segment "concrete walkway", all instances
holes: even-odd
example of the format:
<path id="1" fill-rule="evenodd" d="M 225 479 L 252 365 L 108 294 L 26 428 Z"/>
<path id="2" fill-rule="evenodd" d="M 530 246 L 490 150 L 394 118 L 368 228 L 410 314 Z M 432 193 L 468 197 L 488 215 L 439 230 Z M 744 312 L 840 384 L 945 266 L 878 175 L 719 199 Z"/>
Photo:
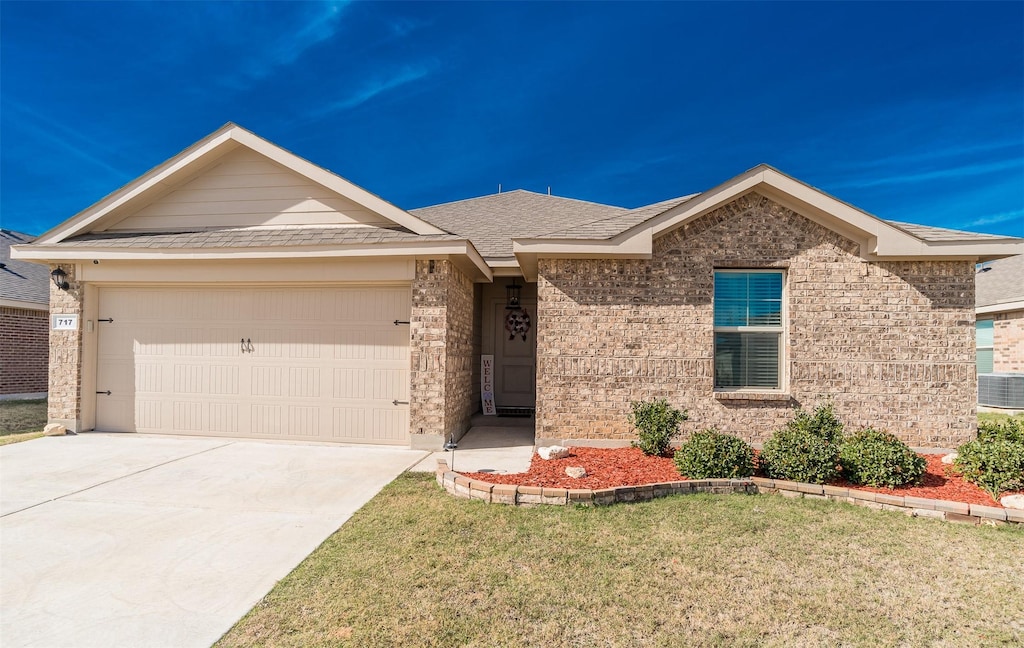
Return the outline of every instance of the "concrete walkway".
<path id="1" fill-rule="evenodd" d="M 458 442 L 454 455 L 454 469 L 460 472 L 490 472 L 503 474 L 525 472 L 529 467 L 534 451 L 534 428 L 532 419 L 512 419 L 476 416 L 473 420 L 473 426 Z M 416 472 L 435 472 L 438 458 L 446 459 L 451 467 L 453 459 L 452 452 L 435 452 L 412 468 Z"/>
<path id="2" fill-rule="evenodd" d="M 6 648 L 21 646 L 187 647 L 211 645 L 294 567 L 395 476 L 424 457 L 424 452 L 401 449 L 137 435 L 84 434 L 72 437 L 46 438 L 0 447 L 0 643 Z"/>

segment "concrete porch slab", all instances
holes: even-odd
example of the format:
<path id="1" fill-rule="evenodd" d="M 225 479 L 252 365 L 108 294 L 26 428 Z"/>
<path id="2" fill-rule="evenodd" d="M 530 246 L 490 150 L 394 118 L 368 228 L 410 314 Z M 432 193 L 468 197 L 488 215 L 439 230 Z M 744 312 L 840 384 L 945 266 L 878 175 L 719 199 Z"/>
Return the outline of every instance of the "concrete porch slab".
<path id="1" fill-rule="evenodd" d="M 447 460 L 451 469 L 460 472 L 489 472 L 503 474 L 525 472 L 529 467 L 534 451 L 534 428 L 531 420 L 519 421 L 511 425 L 504 425 L 504 419 L 495 420 L 491 419 L 475 425 L 458 441 L 458 446 L 454 454 L 454 467 L 452 452 L 434 452 L 410 470 L 421 472 L 434 472 L 439 458 Z"/>

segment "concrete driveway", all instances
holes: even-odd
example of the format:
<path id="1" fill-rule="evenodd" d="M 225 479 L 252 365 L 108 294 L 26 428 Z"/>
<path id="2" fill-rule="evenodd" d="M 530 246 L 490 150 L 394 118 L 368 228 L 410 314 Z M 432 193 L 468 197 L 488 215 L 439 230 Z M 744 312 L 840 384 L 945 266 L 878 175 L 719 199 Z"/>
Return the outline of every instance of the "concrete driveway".
<path id="1" fill-rule="evenodd" d="M 281 579 L 395 476 L 427 454 L 406 449 L 135 435 L 86 434 L 42 439 L 0 447 L 0 643 L 6 648 L 18 646 L 210 646 Z"/>

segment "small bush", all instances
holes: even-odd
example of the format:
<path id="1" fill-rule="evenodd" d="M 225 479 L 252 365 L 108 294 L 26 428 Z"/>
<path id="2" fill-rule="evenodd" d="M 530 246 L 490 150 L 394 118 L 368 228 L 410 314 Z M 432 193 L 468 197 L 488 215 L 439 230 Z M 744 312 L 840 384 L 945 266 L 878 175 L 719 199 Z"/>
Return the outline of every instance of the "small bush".
<path id="1" fill-rule="evenodd" d="M 632 410 L 628 417 L 628 421 L 638 432 L 638 441 L 631 442 L 633 447 L 638 447 L 647 455 L 664 455 L 669 451 L 671 439 L 678 433 L 680 424 L 687 419 L 688 415 L 686 409 L 681 411 L 671 406 L 666 399 L 662 398 L 652 401 L 637 401 L 631 402 Z"/>
<path id="2" fill-rule="evenodd" d="M 904 485 L 919 482 L 925 471 L 926 463 L 925 459 L 914 452 L 902 441 L 888 432 L 868 428 L 859 431 L 847 438 L 841 446 L 839 458 L 844 476 L 855 484 L 864 484 L 876 487 L 886 487 L 893 488 Z"/>
<path id="3" fill-rule="evenodd" d="M 957 451 L 957 458 L 954 464 L 955 469 L 967 480 L 977 485 L 988 493 L 996 500 L 1002 492 L 1024 489 L 1024 421 L 1014 418 L 999 423 L 986 422 L 980 425 L 977 438 L 961 446 Z"/>
<path id="4" fill-rule="evenodd" d="M 692 479 L 748 477 L 754 473 L 754 453 L 751 446 L 737 437 L 721 433 L 713 428 L 694 433 L 689 440 L 682 444 L 673 457 L 675 464 L 681 475 Z"/>
<path id="5" fill-rule="evenodd" d="M 838 464 L 843 425 L 835 415 L 832 402 L 817 406 L 813 414 L 799 408 L 794 418 L 781 430 L 776 431 L 765 444 L 760 455 L 760 465 L 769 477 L 811 483 L 824 483 L 837 478 L 839 471 Z"/>

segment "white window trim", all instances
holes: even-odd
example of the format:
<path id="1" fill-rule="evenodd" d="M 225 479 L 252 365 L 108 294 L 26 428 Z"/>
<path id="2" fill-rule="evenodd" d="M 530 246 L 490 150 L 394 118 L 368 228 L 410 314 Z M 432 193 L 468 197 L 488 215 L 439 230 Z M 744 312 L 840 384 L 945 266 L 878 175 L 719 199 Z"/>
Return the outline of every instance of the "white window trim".
<path id="1" fill-rule="evenodd" d="M 787 394 L 789 390 L 788 353 L 789 348 L 788 321 L 788 274 L 785 268 L 721 268 L 713 267 L 712 284 L 714 286 L 714 275 L 721 273 L 766 274 L 770 273 L 781 274 L 782 280 L 781 306 L 780 310 L 781 324 L 777 326 L 717 326 L 713 324 L 712 341 L 712 385 L 716 379 L 714 362 L 716 349 L 715 350 L 714 334 L 735 332 L 744 333 L 776 333 L 780 335 L 779 343 L 778 366 L 779 388 L 755 387 L 713 387 L 713 393 Z M 712 290 L 712 324 L 714 321 L 714 294 Z"/>

